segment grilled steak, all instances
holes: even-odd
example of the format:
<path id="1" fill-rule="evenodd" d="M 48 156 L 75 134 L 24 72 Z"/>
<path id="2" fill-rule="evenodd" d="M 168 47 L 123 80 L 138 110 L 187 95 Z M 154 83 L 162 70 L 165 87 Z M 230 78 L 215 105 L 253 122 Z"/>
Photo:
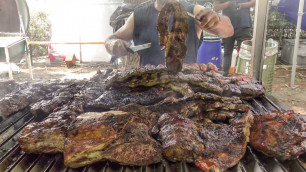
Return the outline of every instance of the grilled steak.
<path id="1" fill-rule="evenodd" d="M 166 91 L 161 87 L 156 87 L 148 88 L 144 87 L 142 90 L 138 88 L 133 90 L 129 89 L 117 90 L 111 90 L 107 91 L 103 94 L 97 99 L 88 103 L 87 107 L 90 108 L 97 108 L 105 110 L 109 110 L 109 109 L 130 104 L 130 103 L 134 103 L 144 105 L 148 105 L 156 103 L 162 100 L 168 96 L 168 95 L 175 94 L 171 91 Z"/>
<path id="2" fill-rule="evenodd" d="M 10 93 L 14 91 L 18 86 L 18 84 L 13 80 L 0 80 L 0 99 L 4 97 L 5 97 L 5 95 Z"/>
<path id="3" fill-rule="evenodd" d="M 48 118 L 41 122 L 35 122 L 28 125 L 23 129 L 20 137 L 18 140 L 19 145 L 25 152 L 32 153 L 56 153 L 64 151 L 64 144 L 67 130 L 71 122 L 76 118 L 77 114 L 71 111 L 60 111 L 50 114 Z"/>
<path id="4" fill-rule="evenodd" d="M 10 95 L 8 95 L 0 100 L 0 116 L 7 116 L 19 111 L 20 110 L 25 108 L 29 103 L 26 95 L 8 94 Z"/>
<path id="5" fill-rule="evenodd" d="M 158 140 L 162 141 L 163 153 L 164 157 L 169 160 L 174 162 L 179 161 L 194 162 L 201 159 L 202 154 L 204 150 L 204 142 L 200 136 L 201 126 L 189 119 L 185 118 L 180 115 L 174 114 L 163 114 L 159 119 L 157 125 L 158 131 Z"/>
<path id="6" fill-rule="evenodd" d="M 40 101 L 32 105 L 31 106 L 31 113 L 35 115 L 42 114 L 48 114 L 53 112 L 53 110 L 69 102 L 80 89 L 76 84 L 73 84 L 66 87 L 62 89 L 59 89 L 49 95 L 46 96 L 46 99 Z"/>
<path id="7" fill-rule="evenodd" d="M 166 3 L 159 13 L 157 24 L 157 29 L 159 33 L 159 43 L 161 46 L 165 46 L 165 59 L 166 65 L 169 71 L 176 74 L 182 69 L 183 64 L 183 60 L 187 53 L 187 48 L 186 43 L 188 31 L 188 16 L 186 11 L 183 5 L 178 2 L 173 2 L 169 3 Z M 173 19 L 172 28 L 170 34 L 168 30 L 169 26 L 169 20 L 171 15 L 173 15 Z"/>
<path id="8" fill-rule="evenodd" d="M 129 113 L 117 111 L 109 111 L 111 112 L 99 113 L 91 113 L 80 115 L 71 126 L 68 132 L 65 142 L 65 149 L 64 154 L 65 164 L 70 167 L 79 167 L 96 162 L 106 160 L 106 159 L 124 164 L 135 165 L 146 165 L 158 162 L 161 160 L 161 152 L 160 145 L 155 140 L 150 137 L 151 126 L 149 121 L 138 117 L 134 117 Z"/>
<path id="9" fill-rule="evenodd" d="M 250 145 L 257 150 L 269 156 L 275 157 L 282 160 L 291 159 L 296 159 L 300 155 L 306 152 L 306 117 L 299 114 L 294 114 L 291 110 L 284 113 L 276 112 L 270 114 L 262 115 L 257 115 L 254 119 L 254 123 L 251 128 Z"/>
<path id="10" fill-rule="evenodd" d="M 36 102 L 46 96 L 47 94 L 56 90 L 63 86 L 61 82 L 51 81 L 49 82 L 44 82 L 46 83 L 41 82 L 35 83 L 30 85 L 30 87 L 13 92 L 5 96 L 4 98 L 0 99 L 0 116 L 5 115 L 10 115 L 21 110 L 32 103 Z"/>
<path id="11" fill-rule="evenodd" d="M 203 72 L 201 69 L 201 65 L 190 65 L 181 72 L 176 75 L 170 74 L 163 68 L 142 68 L 138 70 L 134 70 L 116 74 L 106 80 L 106 88 L 114 88 L 121 89 L 126 87 L 130 88 L 143 87 L 141 86 L 150 87 L 158 85 L 169 87 L 167 84 L 178 85 L 185 83 L 189 85 L 189 86 L 184 85 L 179 87 L 173 87 L 175 92 L 176 91 L 184 95 L 187 95 L 187 93 L 192 93 L 191 89 L 195 92 L 201 92 L 214 93 L 223 96 L 230 97 L 235 96 L 240 97 L 244 99 L 248 99 L 261 96 L 265 93 L 263 86 L 251 81 L 241 81 L 237 78 L 231 77 L 225 77 L 213 71 L 207 72 Z M 194 67 L 197 70 L 189 70 Z M 188 89 L 186 93 L 184 87 Z M 177 81 L 180 84 L 176 84 Z"/>
<path id="12" fill-rule="evenodd" d="M 199 167 L 204 171 L 224 171 L 229 168 L 237 164 L 244 155 L 246 150 L 246 146 L 249 139 L 250 129 L 252 122 L 253 117 L 250 111 L 246 113 L 237 113 L 234 118 L 230 120 L 229 124 L 217 124 L 208 119 L 207 118 L 203 120 L 203 128 L 201 136 L 204 141 L 204 146 L 205 148 L 201 160 L 194 162 Z"/>
<path id="13" fill-rule="evenodd" d="M 236 111 L 245 112 L 249 110 L 248 106 L 243 104 L 241 100 L 237 97 L 230 98 L 218 96 L 214 94 L 208 93 L 209 94 L 199 92 L 191 96 L 187 96 L 182 98 L 177 99 L 169 97 L 163 101 L 148 107 L 151 111 L 161 113 L 161 114 L 165 113 L 169 113 L 180 114 L 185 117 L 191 118 L 198 115 L 202 115 L 210 111 L 215 110 L 229 110 Z"/>
<path id="14" fill-rule="evenodd" d="M 144 166 L 160 162 L 162 158 L 162 152 L 161 145 L 152 138 L 151 135 L 152 125 L 148 119 L 135 116 L 129 121 L 125 124 L 122 130 L 121 136 L 107 148 L 101 153 L 105 159 L 125 165 L 129 165 Z"/>
<path id="15" fill-rule="evenodd" d="M 73 122 L 70 127 L 65 140 L 65 146 L 64 155 L 65 165 L 72 167 L 78 167 L 93 163 L 99 161 L 104 160 L 103 155 L 100 153 L 116 139 L 118 139 L 123 126 L 128 120 L 131 116 L 130 114 L 123 112 L 117 112 L 91 113 L 83 114 L 77 117 L 76 121 Z"/>

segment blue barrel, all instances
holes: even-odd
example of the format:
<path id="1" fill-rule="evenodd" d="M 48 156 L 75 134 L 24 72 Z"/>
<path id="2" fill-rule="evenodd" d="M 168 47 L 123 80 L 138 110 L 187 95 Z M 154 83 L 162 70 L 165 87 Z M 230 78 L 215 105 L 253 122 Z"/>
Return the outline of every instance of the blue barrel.
<path id="1" fill-rule="evenodd" d="M 198 51 L 197 63 L 201 64 L 202 63 L 206 64 L 211 62 L 211 63 L 215 64 L 218 68 L 220 68 L 222 61 L 221 43 L 221 39 L 219 37 L 213 36 L 207 36 L 203 38 L 203 41 Z"/>

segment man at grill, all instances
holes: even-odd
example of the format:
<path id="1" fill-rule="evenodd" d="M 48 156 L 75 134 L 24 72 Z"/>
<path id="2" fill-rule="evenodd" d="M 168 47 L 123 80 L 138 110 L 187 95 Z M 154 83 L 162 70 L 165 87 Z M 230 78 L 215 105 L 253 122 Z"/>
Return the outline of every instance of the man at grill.
<path id="1" fill-rule="evenodd" d="M 252 23 L 252 22 L 250 14 L 250 8 L 255 6 L 256 0 L 215 0 L 215 4 L 214 2 L 216 12 L 217 11 L 221 11 L 222 10 L 224 15 L 228 16 L 230 19 L 234 28 L 234 35 L 230 37 L 223 39 L 224 47 L 224 51 L 223 66 L 224 76 L 227 76 L 229 72 L 231 65 L 232 58 L 232 54 L 234 47 L 235 41 L 237 41 L 238 49 L 239 50 L 240 50 L 240 46 L 242 42 L 242 41 L 252 39 L 251 31 Z"/>
<path id="2" fill-rule="evenodd" d="M 139 45 L 149 43 L 151 43 L 151 47 L 147 49 L 138 51 L 140 58 L 140 66 L 144 66 L 148 64 L 154 65 L 165 64 L 165 52 L 160 48 L 162 48 L 159 44 L 158 32 L 156 28 L 157 20 L 159 13 L 166 3 L 178 1 L 179 0 L 156 0 L 155 2 L 147 6 L 136 9 L 132 15 L 126 21 L 125 25 L 107 39 L 105 46 L 107 51 L 112 55 L 119 57 L 129 54 L 125 48 L 131 46 L 127 43 L 131 40 L 133 40 L 135 45 Z M 233 28 L 228 17 L 224 16 L 220 16 L 212 10 L 199 5 L 193 5 L 184 1 L 179 1 L 184 7 L 186 11 L 195 15 L 195 19 L 191 17 L 188 17 L 188 25 L 189 29 L 188 36 L 186 43 L 188 51 L 187 50 L 187 55 L 184 60 L 184 63 L 197 63 L 197 51 L 200 45 L 200 38 L 202 34 L 202 29 L 208 32 L 219 36 L 223 38 L 231 36 L 233 33 Z M 200 23 L 198 19 L 203 19 Z"/>

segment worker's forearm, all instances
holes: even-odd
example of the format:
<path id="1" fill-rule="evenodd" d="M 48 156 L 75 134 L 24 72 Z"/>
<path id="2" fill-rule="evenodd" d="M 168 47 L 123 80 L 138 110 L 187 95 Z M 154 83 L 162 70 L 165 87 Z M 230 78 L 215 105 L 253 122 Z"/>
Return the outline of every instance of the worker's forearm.
<path id="1" fill-rule="evenodd" d="M 228 17 L 224 16 L 220 16 L 220 22 L 215 29 L 211 30 L 209 30 L 207 31 L 213 34 L 217 35 L 222 38 L 224 38 L 232 36 L 234 34 L 234 30 L 230 20 Z"/>
<path id="2" fill-rule="evenodd" d="M 240 4 L 242 5 L 242 8 L 250 8 L 255 6 L 256 2 L 254 1 L 250 1 L 248 2 Z"/>
<path id="3" fill-rule="evenodd" d="M 105 42 L 105 47 L 108 53 L 114 56 L 121 57 L 127 55 L 128 53 L 126 49 L 126 47 L 128 47 L 130 46 L 128 42 L 119 38 L 116 34 L 114 34 L 107 38 L 107 40 Z"/>
<path id="4" fill-rule="evenodd" d="M 110 36 L 106 39 L 105 43 L 106 42 L 114 39 L 120 39 L 114 34 Z"/>
<path id="5" fill-rule="evenodd" d="M 223 10 L 226 9 L 229 5 L 229 0 L 228 2 L 222 3 L 217 2 L 217 4 L 215 1 L 214 6 L 214 10 L 218 12 Z"/>

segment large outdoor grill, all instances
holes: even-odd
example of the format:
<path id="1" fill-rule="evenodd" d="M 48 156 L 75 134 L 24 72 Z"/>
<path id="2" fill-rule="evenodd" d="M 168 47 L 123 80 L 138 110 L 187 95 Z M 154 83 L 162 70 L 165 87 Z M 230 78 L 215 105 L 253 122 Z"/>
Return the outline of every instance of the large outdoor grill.
<path id="1" fill-rule="evenodd" d="M 35 117 L 30 113 L 29 108 L 25 108 L 25 109 L 7 118 L 1 117 L 0 122 L 0 171 L 26 171 L 41 172 L 45 171 L 56 172 L 84 171 L 93 172 L 97 171 L 106 172 L 129 172 L 133 171 L 138 172 L 150 172 L 154 171 L 159 172 L 191 172 L 202 171 L 195 166 L 195 165 L 182 162 L 177 163 L 173 163 L 166 161 L 153 165 L 140 167 L 122 166 L 116 163 L 108 162 L 102 162 L 76 169 L 65 167 L 62 154 L 49 155 L 47 154 L 28 154 L 22 151 L 16 140 L 19 136 L 22 129 L 31 122 L 44 120 L 45 116 L 39 116 Z M 298 160 L 280 161 L 274 158 L 268 157 L 256 151 L 248 146 L 246 153 L 242 160 L 234 167 L 227 171 L 248 172 L 283 172 L 302 172 L 306 171 L 306 154 L 302 155 Z M 266 96 L 259 99 L 255 99 L 245 102 L 252 107 L 252 111 L 256 113 L 265 112 L 271 112 L 275 110 L 283 111 L 287 109 L 283 104 L 271 96 Z"/>

